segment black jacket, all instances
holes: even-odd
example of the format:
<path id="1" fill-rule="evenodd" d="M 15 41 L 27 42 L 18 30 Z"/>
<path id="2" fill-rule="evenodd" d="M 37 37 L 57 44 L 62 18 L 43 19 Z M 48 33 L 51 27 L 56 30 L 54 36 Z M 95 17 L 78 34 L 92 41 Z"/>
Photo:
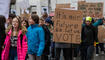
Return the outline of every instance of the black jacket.
<path id="1" fill-rule="evenodd" d="M 43 30 L 44 28 L 45 36 L 45 47 L 43 53 L 45 55 L 49 55 L 51 42 L 51 35 L 50 31 L 46 25 L 42 25 Z"/>
<path id="2" fill-rule="evenodd" d="M 50 46 L 51 40 L 51 34 L 47 26 L 46 25 L 42 25 L 43 30 L 44 28 L 45 36 L 45 45 Z"/>
<path id="3" fill-rule="evenodd" d="M 95 40 L 97 43 L 97 32 L 96 27 L 92 26 L 94 25 L 86 26 L 88 25 L 84 26 L 83 25 L 82 30 L 81 36 L 82 42 L 80 42 L 84 45 L 94 45 Z"/>

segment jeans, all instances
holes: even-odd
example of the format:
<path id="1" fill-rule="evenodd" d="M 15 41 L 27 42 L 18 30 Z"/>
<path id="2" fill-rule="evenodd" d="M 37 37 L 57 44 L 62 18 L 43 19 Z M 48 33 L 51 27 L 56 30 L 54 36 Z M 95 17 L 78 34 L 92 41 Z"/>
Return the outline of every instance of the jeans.
<path id="1" fill-rule="evenodd" d="M 94 45 L 86 45 L 88 46 L 84 45 L 86 46 L 82 45 L 81 48 L 81 60 L 92 60 L 94 51 Z"/>
<path id="2" fill-rule="evenodd" d="M 34 54 L 28 54 L 28 58 L 29 56 L 28 60 L 41 60 L 41 56 L 37 56 Z"/>
<path id="3" fill-rule="evenodd" d="M 17 48 L 15 48 L 11 47 L 10 50 L 9 55 L 10 59 L 8 60 L 18 60 L 17 57 Z"/>
<path id="4" fill-rule="evenodd" d="M 72 49 L 70 48 L 56 48 L 56 60 L 60 60 L 61 50 L 63 50 L 63 52 L 64 60 L 72 60 Z"/>

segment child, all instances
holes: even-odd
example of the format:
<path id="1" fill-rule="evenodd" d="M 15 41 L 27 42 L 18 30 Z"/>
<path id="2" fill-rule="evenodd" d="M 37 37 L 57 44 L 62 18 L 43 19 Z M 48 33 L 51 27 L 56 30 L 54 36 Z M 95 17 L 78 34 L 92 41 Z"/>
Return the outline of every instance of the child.
<path id="1" fill-rule="evenodd" d="M 34 14 L 32 14 L 29 19 L 29 23 L 30 27 L 29 25 L 27 34 L 28 42 L 28 54 L 29 60 L 40 60 L 41 59 L 40 56 L 42 55 L 44 48 L 45 44 L 45 40 L 44 31 L 42 27 L 40 26 L 39 26 L 38 22 L 39 24 L 39 19 L 38 15 Z"/>

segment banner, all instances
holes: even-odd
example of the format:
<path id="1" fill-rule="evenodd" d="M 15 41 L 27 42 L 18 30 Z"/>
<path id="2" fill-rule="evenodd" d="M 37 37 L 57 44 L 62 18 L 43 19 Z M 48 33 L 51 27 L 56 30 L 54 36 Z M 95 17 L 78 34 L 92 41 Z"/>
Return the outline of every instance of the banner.
<path id="1" fill-rule="evenodd" d="M 69 43 L 80 44 L 81 36 L 80 38 L 81 32 L 81 31 L 82 17 L 83 19 L 82 14 L 82 12 L 80 11 L 65 9 L 57 9 L 55 10 L 54 25 L 54 31 L 53 36 L 54 42 L 58 42 Z"/>
<path id="2" fill-rule="evenodd" d="M 78 10 L 84 11 L 83 12 L 83 17 L 89 16 L 94 17 L 99 17 L 99 18 L 103 17 L 103 3 L 92 3 L 82 2 L 78 2 Z"/>
<path id="3" fill-rule="evenodd" d="M 10 5 L 10 0 L 0 0 L 0 15 L 4 15 L 7 19 L 8 18 Z"/>

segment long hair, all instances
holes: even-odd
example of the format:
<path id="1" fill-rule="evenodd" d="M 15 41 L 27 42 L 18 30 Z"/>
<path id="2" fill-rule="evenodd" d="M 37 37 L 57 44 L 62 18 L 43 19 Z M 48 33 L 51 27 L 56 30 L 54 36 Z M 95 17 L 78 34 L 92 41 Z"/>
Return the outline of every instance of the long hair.
<path id="1" fill-rule="evenodd" d="M 2 15 L 0 15 L 0 28 L 1 30 L 5 30 L 5 28 L 6 18 Z"/>
<path id="2" fill-rule="evenodd" d="M 21 23 L 24 22 L 26 23 L 26 26 L 24 27 L 28 28 L 29 27 L 28 20 L 27 18 L 23 18 L 23 21 L 22 19 Z"/>
<path id="3" fill-rule="evenodd" d="M 21 24 L 21 20 L 19 16 L 17 16 L 13 18 L 14 20 L 16 18 L 18 21 L 18 26 L 19 24 L 18 28 L 17 33 L 20 32 L 18 31 L 22 29 Z M 13 33 L 13 26 L 11 25 L 9 25 L 6 30 L 6 33 L 8 33 L 11 29 Z"/>

